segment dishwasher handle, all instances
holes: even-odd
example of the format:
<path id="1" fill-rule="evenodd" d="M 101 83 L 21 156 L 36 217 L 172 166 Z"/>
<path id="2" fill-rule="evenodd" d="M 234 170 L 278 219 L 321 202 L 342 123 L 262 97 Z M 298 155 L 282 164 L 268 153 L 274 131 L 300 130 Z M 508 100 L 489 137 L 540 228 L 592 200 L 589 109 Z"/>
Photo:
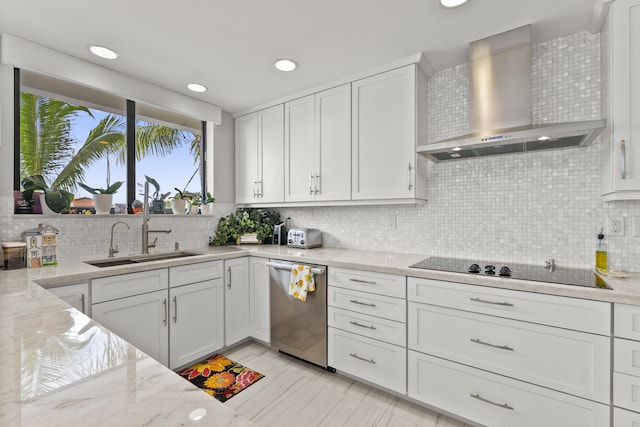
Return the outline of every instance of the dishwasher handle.
<path id="1" fill-rule="evenodd" d="M 275 268 L 275 269 L 291 271 L 292 265 L 279 263 L 275 262 L 267 262 L 265 265 L 268 267 Z M 318 274 L 318 275 L 327 273 L 326 272 L 326 268 L 318 267 L 312 267 L 310 271 L 314 274 Z M 298 265 L 305 265 L 303 264 L 295 264 Z"/>

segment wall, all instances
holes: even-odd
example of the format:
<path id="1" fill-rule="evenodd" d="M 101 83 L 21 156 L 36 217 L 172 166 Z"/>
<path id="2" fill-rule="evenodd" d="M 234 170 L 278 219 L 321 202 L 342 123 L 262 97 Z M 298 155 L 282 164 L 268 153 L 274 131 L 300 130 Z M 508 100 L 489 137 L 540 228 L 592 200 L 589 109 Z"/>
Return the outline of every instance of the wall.
<path id="1" fill-rule="evenodd" d="M 585 148 L 501 156 L 431 164 L 428 176 L 429 200 L 424 206 L 396 206 L 289 208 L 280 210 L 283 217 L 291 217 L 296 226 L 314 227 L 322 230 L 325 246 L 370 249 L 511 262 L 540 263 L 552 256 L 560 266 L 593 267 L 597 230 L 604 226 L 607 215 L 627 216 L 625 237 L 608 237 L 611 267 L 640 272 L 640 237 L 631 237 L 631 216 L 640 216 L 640 201 L 603 203 L 600 198 L 602 142 L 599 137 L 594 144 Z M 602 84 L 600 35 L 583 32 L 532 46 L 532 111 L 534 123 L 598 119 L 606 116 L 601 107 Z M 429 80 L 427 90 L 429 105 L 429 141 L 468 133 L 468 63 L 435 73 Z M 389 217 L 396 217 L 396 229 L 388 228 Z"/>

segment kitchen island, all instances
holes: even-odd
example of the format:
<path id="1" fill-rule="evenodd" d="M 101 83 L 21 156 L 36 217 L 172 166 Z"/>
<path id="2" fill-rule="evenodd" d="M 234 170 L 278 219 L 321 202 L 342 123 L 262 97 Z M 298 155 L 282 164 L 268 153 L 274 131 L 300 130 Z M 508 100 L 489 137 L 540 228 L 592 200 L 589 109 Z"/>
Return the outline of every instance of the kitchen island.
<path id="1" fill-rule="evenodd" d="M 100 268 L 76 261 L 63 261 L 57 266 L 0 272 L 0 374 L 2 378 L 0 389 L 0 425 L 22 426 L 91 424 L 98 425 L 230 425 L 247 426 L 253 424 L 198 389 L 108 330 L 52 295 L 44 288 L 109 276 L 213 260 L 235 258 L 246 255 L 398 274 L 415 277 L 626 304 L 640 304 L 640 274 L 632 273 L 628 279 L 606 279 L 612 289 L 594 289 L 502 278 L 408 268 L 426 256 L 421 255 L 325 248 L 306 250 L 264 245 L 256 247 L 210 247 L 197 249 L 202 255 L 140 264 Z"/>

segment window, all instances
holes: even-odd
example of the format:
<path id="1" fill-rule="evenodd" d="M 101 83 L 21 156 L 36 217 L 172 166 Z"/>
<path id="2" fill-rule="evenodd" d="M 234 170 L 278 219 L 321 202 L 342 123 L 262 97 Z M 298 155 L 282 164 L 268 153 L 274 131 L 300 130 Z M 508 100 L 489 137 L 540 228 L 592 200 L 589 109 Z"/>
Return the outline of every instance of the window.
<path id="1" fill-rule="evenodd" d="M 42 175 L 48 188 L 57 188 L 73 193 L 72 213 L 93 209 L 92 193 L 112 190 L 120 185 L 113 197 L 113 203 L 131 206 L 134 199 L 142 199 L 137 186 L 145 181 L 145 176 L 157 179 L 162 193 L 174 196 L 177 189 L 198 196 L 203 190 L 202 146 L 201 142 L 202 122 L 172 112 L 155 106 L 129 101 L 121 97 L 73 83 L 26 71 L 18 71 L 20 125 L 18 157 L 16 161 L 16 182 L 20 183 L 27 176 Z M 135 117 L 135 131 L 127 127 L 127 117 Z M 128 137 L 127 132 L 136 133 L 134 138 Z M 133 156 L 135 152 L 135 161 L 129 161 L 128 156 Z M 133 151 L 128 144 L 135 145 Z"/>

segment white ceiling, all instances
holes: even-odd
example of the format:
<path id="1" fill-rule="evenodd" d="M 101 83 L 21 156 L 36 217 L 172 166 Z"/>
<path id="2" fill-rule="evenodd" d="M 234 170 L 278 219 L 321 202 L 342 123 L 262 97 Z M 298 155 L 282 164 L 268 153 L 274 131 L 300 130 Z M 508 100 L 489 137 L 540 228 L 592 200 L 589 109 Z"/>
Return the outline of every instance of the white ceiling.
<path id="1" fill-rule="evenodd" d="M 419 52 L 424 52 L 429 63 L 437 70 L 466 62 L 467 48 L 469 42 L 531 23 L 534 43 L 574 33 L 588 28 L 594 4 L 603 0 L 472 0 L 465 6 L 453 9 L 443 9 L 437 0 L 229 0 L 105 0 L 101 1 L 79 0 L 0 0 L 0 30 L 220 106 L 226 111 L 235 112 L 258 105 L 337 79 L 367 70 Z M 106 61 L 88 53 L 89 44 L 99 44 L 110 47 L 121 55 L 116 61 Z M 274 60 L 281 57 L 291 57 L 299 63 L 298 70 L 288 73 L 278 72 L 273 66 Z M 193 94 L 184 87 L 189 82 L 199 82 L 210 88 L 205 94 Z"/>

